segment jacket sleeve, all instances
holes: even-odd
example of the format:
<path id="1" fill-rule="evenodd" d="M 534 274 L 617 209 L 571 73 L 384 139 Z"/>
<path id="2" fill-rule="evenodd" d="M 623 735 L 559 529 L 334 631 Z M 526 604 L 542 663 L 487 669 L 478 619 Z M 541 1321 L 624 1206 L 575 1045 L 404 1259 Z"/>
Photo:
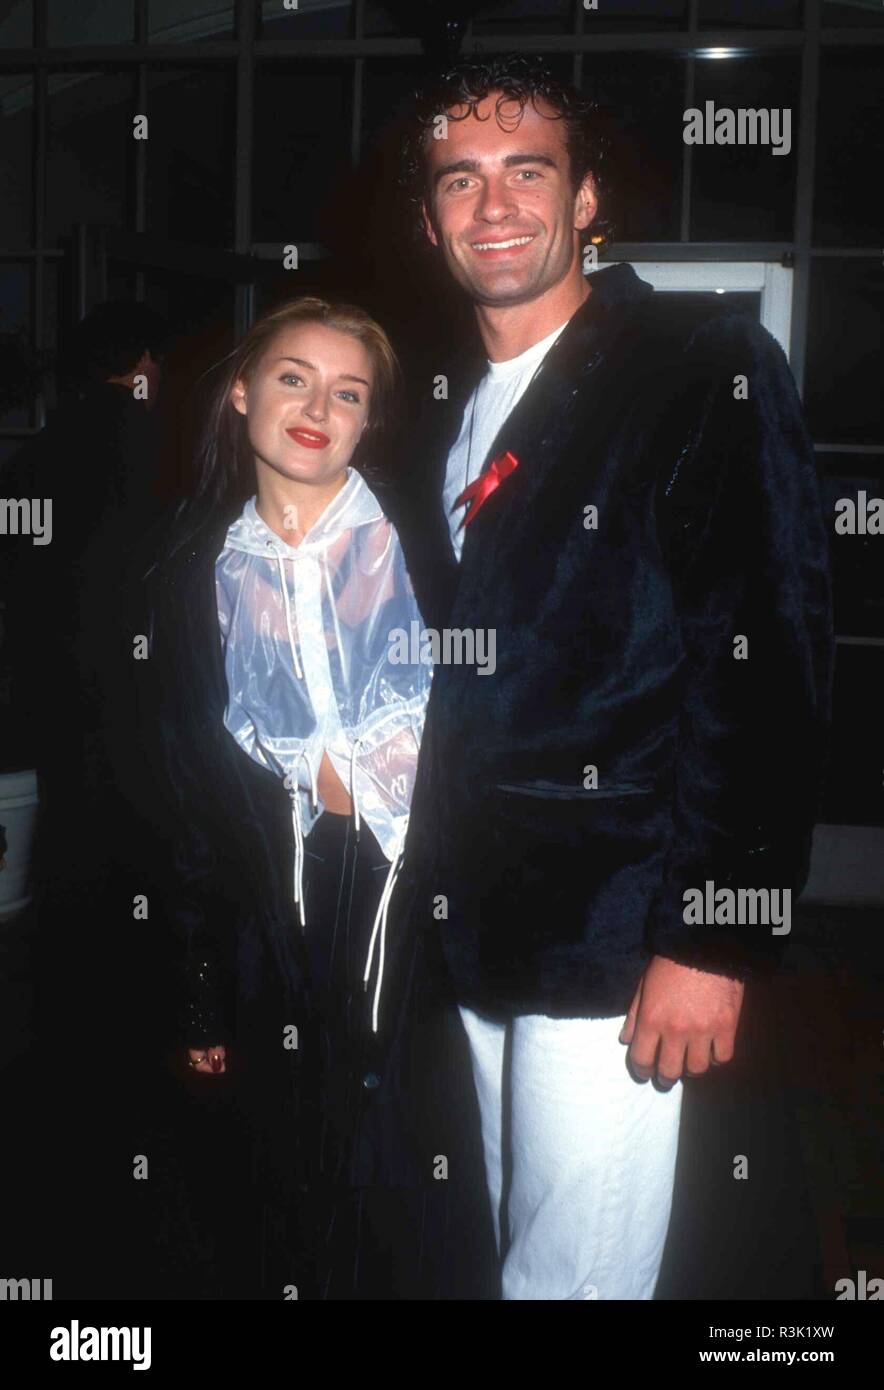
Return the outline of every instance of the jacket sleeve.
<path id="1" fill-rule="evenodd" d="M 728 315 L 704 324 L 689 341 L 680 371 L 681 455 L 658 482 L 657 525 L 679 616 L 683 657 L 678 749 L 672 799 L 674 833 L 666 859 L 662 889 L 651 911 L 647 937 L 653 952 L 699 969 L 741 978 L 777 963 L 791 927 L 791 905 L 806 883 L 812 832 L 819 804 L 830 710 L 833 646 L 828 544 L 814 453 L 804 425 L 796 388 L 784 354 L 770 335 L 745 315 Z M 775 933 L 761 894 L 746 894 L 736 922 L 728 921 L 727 894 L 710 921 L 707 884 L 719 889 L 769 890 L 782 918 Z"/>
<path id="2" fill-rule="evenodd" d="M 215 783 L 210 774 L 200 775 L 200 768 L 223 765 L 223 756 L 213 757 L 215 720 L 198 718 L 199 696 L 189 686 L 186 671 L 180 669 L 173 652 L 162 648 L 171 638 L 173 620 L 164 603 L 164 582 L 155 579 L 146 589 L 136 630 L 147 634 L 150 653 L 139 674 L 139 723 L 148 753 L 151 785 L 146 791 L 156 832 L 155 843 L 163 846 L 155 873 L 169 945 L 174 1013 L 180 1038 L 192 1048 L 231 1043 L 232 1015 L 229 999 L 232 968 L 233 901 L 224 886 L 224 808 L 220 806 Z"/>

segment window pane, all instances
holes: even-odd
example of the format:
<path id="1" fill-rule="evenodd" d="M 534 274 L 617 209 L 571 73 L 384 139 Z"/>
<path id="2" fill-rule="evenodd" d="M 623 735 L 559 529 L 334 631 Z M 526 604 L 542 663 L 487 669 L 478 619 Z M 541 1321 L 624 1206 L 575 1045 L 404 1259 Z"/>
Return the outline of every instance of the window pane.
<path id="1" fill-rule="evenodd" d="M 20 437 L 0 438 L 0 489 L 4 486 L 2 479 L 2 471 L 6 463 L 14 457 L 24 442 Z M 2 636 L 0 636 L 0 663 L 2 663 Z M 0 692 L 0 704 L 2 704 L 3 696 Z M 2 622 L 2 614 L 0 614 L 0 622 Z"/>
<path id="2" fill-rule="evenodd" d="M 134 0 L 78 0 L 74 5 L 68 0 L 47 0 L 48 42 L 53 46 L 84 44 L 107 44 L 131 42 L 134 37 Z"/>
<path id="3" fill-rule="evenodd" d="M 584 56 L 582 90 L 600 104 L 599 127 L 611 140 L 604 181 L 609 185 L 600 215 L 613 220 L 615 239 L 622 241 L 678 239 L 679 231 L 682 150 L 684 69 L 683 60 L 641 55 L 600 55 Z"/>
<path id="4" fill-rule="evenodd" d="M 516 33 L 537 35 L 570 33 L 573 29 L 573 18 L 574 6 L 571 0 L 497 0 L 497 3 L 485 3 L 478 9 L 473 24 L 474 35 L 481 36 Z"/>
<path id="5" fill-rule="evenodd" d="M 876 456 L 825 453 L 817 456 L 821 463 L 826 514 L 831 538 L 835 608 L 835 632 L 843 635 L 884 637 L 884 569 L 880 557 L 880 536 L 864 534 L 860 521 L 864 515 L 867 521 L 873 498 L 884 498 L 884 454 Z M 842 505 L 846 500 L 852 504 L 852 514 Z M 835 530 L 835 520 L 840 519 L 841 532 Z M 849 521 L 852 529 L 843 529 Z"/>
<path id="6" fill-rule="evenodd" d="M 279 38 L 284 39 L 327 37 L 343 38 L 353 36 L 353 0 L 300 0 L 295 10 L 284 10 L 282 0 L 273 0 L 260 6 L 260 36 L 265 39 Z"/>
<path id="7" fill-rule="evenodd" d="M 817 442 L 884 444 L 881 414 L 881 383 L 884 366 L 881 341 L 881 321 L 884 308 L 884 273 L 878 261 L 855 259 L 841 261 L 826 259 L 815 259 L 811 272 L 805 395 L 805 405 L 813 436 Z"/>
<path id="8" fill-rule="evenodd" d="M 363 150 L 368 148 L 408 112 L 413 94 L 425 79 L 418 65 L 408 59 L 375 59 L 366 62 L 364 71 L 362 141 Z"/>
<path id="9" fill-rule="evenodd" d="M 367 37 L 392 37 L 400 34 L 415 35 L 417 31 L 417 8 L 410 9 L 414 24 L 409 24 L 403 4 L 399 3 L 394 16 L 394 3 L 388 4 L 381 0 L 366 0 L 365 9 L 364 30 Z"/>
<path id="10" fill-rule="evenodd" d="M 0 380 L 0 427 L 23 427 L 31 423 L 31 400 L 34 367 L 31 328 L 31 270 L 28 265 L 10 262 L 0 262 L 0 303 L 2 310 L 0 326 L 3 360 L 2 376 Z"/>
<path id="11" fill-rule="evenodd" d="M 594 10 L 584 8 L 583 24 L 585 33 L 590 33 L 595 29 L 600 32 L 631 31 L 639 32 L 677 29 L 684 26 L 687 20 L 687 0 L 613 0 L 598 0 L 598 8 Z"/>
<path id="12" fill-rule="evenodd" d="M 76 221 L 119 227 L 127 225 L 128 183 L 133 151 L 134 78 L 132 74 L 58 73 L 49 77 L 47 156 L 46 244 L 57 244 L 61 237 L 69 236 Z"/>
<path id="13" fill-rule="evenodd" d="M 147 204 L 146 229 L 155 235 L 217 247 L 229 247 L 233 245 L 234 225 L 233 173 L 235 141 L 233 87 L 234 77 L 230 68 L 189 69 L 151 69 L 148 78 Z"/>
<path id="14" fill-rule="evenodd" d="M 697 240 L 792 240 L 797 156 L 800 72 L 798 60 L 791 56 L 754 56 L 749 58 L 697 59 L 693 107 L 703 112 L 705 137 L 710 137 L 706 102 L 714 102 L 714 110 L 791 113 L 768 117 L 768 143 L 698 144 L 691 146 L 693 170 L 690 238 Z M 743 137 L 765 136 L 765 122 L 759 117 L 755 128 L 748 124 Z M 722 129 L 713 113 L 713 128 Z"/>
<path id="15" fill-rule="evenodd" d="M 255 85 L 253 217 L 253 241 L 295 243 L 319 239 L 324 209 L 349 166 L 352 87 L 352 64 L 307 61 L 257 65 Z"/>
<path id="16" fill-rule="evenodd" d="M 43 262 L 43 335 L 40 356 L 47 369 L 43 379 L 44 391 L 44 404 L 47 411 L 53 409 L 56 403 L 56 365 L 59 335 L 63 314 L 73 318 L 73 307 L 70 301 L 70 277 L 69 266 L 58 259 Z"/>
<path id="17" fill-rule="evenodd" d="M 31 46 L 33 37 L 33 11 L 32 0 L 12 0 L 12 3 L 8 3 L 0 14 L 0 48 L 25 47 Z"/>
<path id="18" fill-rule="evenodd" d="M 880 174 L 884 161 L 884 137 L 882 133 L 881 93 L 884 88 L 884 51 L 871 49 L 823 50 L 821 57 L 814 219 L 814 240 L 821 245 L 878 245 L 884 223 Z"/>
<path id="19" fill-rule="evenodd" d="M 32 237 L 32 187 L 33 83 L 30 74 L 4 74 L 0 79 L 0 245 L 12 248 L 30 245 Z"/>
<path id="20" fill-rule="evenodd" d="M 876 0 L 827 0 L 823 5 L 823 24 L 829 27 L 875 27 L 884 23 L 884 12 Z"/>
<path id="21" fill-rule="evenodd" d="M 884 823 L 881 789 L 882 768 L 884 764 L 884 725 L 880 717 L 881 691 L 884 687 L 884 649 L 852 646 L 838 646 L 836 656 L 833 698 L 833 727 L 830 745 L 822 819 L 828 822 L 875 825 Z"/>
<path id="22" fill-rule="evenodd" d="M 149 41 L 167 43 L 232 37 L 233 29 L 234 7 L 232 0 L 186 0 L 149 0 Z"/>
<path id="23" fill-rule="evenodd" d="M 701 28 L 792 28 L 800 26 L 802 19 L 802 0 L 700 0 L 700 11 L 699 20 Z"/>

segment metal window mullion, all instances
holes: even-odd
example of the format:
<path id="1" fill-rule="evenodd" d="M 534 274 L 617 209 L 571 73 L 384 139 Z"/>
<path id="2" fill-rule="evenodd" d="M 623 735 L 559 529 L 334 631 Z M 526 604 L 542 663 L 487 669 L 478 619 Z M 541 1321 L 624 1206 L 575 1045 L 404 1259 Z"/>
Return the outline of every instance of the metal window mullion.
<path id="1" fill-rule="evenodd" d="M 808 333 L 816 137 L 822 0 L 805 0 L 799 123 L 799 136 L 794 223 L 795 258 L 790 363 L 799 391 L 803 395 Z"/>
<path id="2" fill-rule="evenodd" d="M 353 70 L 351 124 L 351 166 L 356 169 L 361 156 L 365 75 L 365 56 L 357 56 L 354 60 Z M 354 39 L 358 43 L 364 39 L 364 20 L 365 0 L 355 0 L 354 15 Z"/>
<path id="3" fill-rule="evenodd" d="M 359 57 L 354 60 L 352 94 L 351 145 L 351 162 L 354 169 L 358 164 L 361 153 L 362 131 L 362 118 L 364 83 L 364 72 L 365 58 Z"/>
<path id="4" fill-rule="evenodd" d="M 881 248 L 871 247 L 812 247 L 810 251 L 811 258 L 854 259 L 878 259 L 881 255 Z"/>
<path id="5" fill-rule="evenodd" d="M 134 194 L 134 226 L 136 233 L 143 234 L 147 229 L 147 179 L 148 141 L 135 141 Z M 134 17 L 134 42 L 138 45 L 147 45 L 149 41 L 149 0 L 135 0 Z M 136 78 L 136 112 L 147 114 L 148 93 L 147 68 L 145 62 L 139 62 Z M 135 297 L 138 302 L 143 302 L 145 293 L 145 275 L 139 268 L 135 274 Z"/>
<path id="6" fill-rule="evenodd" d="M 682 176 L 679 237 L 682 242 L 690 241 L 692 176 L 693 166 L 693 147 L 683 140 L 682 151 L 681 172 Z M 684 88 L 684 110 L 693 107 L 696 75 L 696 59 L 693 51 L 693 44 L 697 41 L 699 0 L 689 0 L 688 13 L 688 26 L 692 44 L 692 49 L 686 60 Z"/>
<path id="7" fill-rule="evenodd" d="M 573 85 L 578 91 L 582 89 L 583 73 L 583 50 L 576 47 L 573 58 L 572 79 Z M 575 0 L 573 35 L 576 40 L 582 39 L 584 30 L 584 17 L 585 13 L 582 0 Z"/>
<path id="8" fill-rule="evenodd" d="M 841 453 L 859 455 L 870 455 L 874 456 L 884 454 L 884 445 L 841 444 L 837 443 L 814 443 L 815 452 L 826 453 Z"/>
<path id="9" fill-rule="evenodd" d="M 30 297 L 32 320 L 32 338 L 35 351 L 39 357 L 44 343 L 44 317 L 46 299 L 44 250 L 46 235 L 47 131 L 48 111 L 48 72 L 45 62 L 38 62 L 33 74 L 34 96 L 32 199 L 33 239 L 35 254 Z M 38 52 L 45 47 L 47 40 L 48 0 L 34 0 L 34 42 Z M 43 428 L 46 418 L 46 402 L 41 375 L 41 384 L 35 400 L 35 424 L 37 429 Z"/>
<path id="10" fill-rule="evenodd" d="M 193 67 L 236 58 L 238 42 L 226 39 L 187 43 L 78 45 L 76 49 L 45 46 L 4 50 L 0 55 L 0 70 L 17 69 L 45 61 L 51 65 L 92 70 L 102 66 L 120 67 L 145 62 Z M 551 53 L 598 52 L 621 53 L 637 52 L 686 53 L 691 49 L 687 31 L 628 33 L 597 33 L 590 28 L 581 35 L 535 35 L 510 34 L 472 39 L 472 27 L 467 31 L 473 52 L 487 52 L 501 48 L 515 52 Z M 323 57 L 327 58 L 422 57 L 421 40 L 408 38 L 314 39 L 259 39 L 254 44 L 256 58 Z M 801 49 L 801 30 L 732 30 L 702 31 L 703 47 L 736 48 L 745 53 Z M 884 47 L 884 27 L 876 29 L 849 28 L 821 30 L 818 41 L 822 47 Z"/>
<path id="11" fill-rule="evenodd" d="M 145 61 L 166 65 L 199 66 L 236 58 L 238 49 L 237 40 L 223 39 L 176 43 L 146 43 L 79 45 L 75 49 L 58 47 L 8 49 L 0 54 L 0 69 L 19 69 L 43 60 L 58 66 L 95 70 L 103 65 L 117 68 Z M 511 34 L 473 39 L 471 27 L 464 42 L 464 51 L 483 53 L 502 50 L 533 53 L 609 52 L 687 53 L 691 45 L 686 31 L 639 33 L 598 33 L 590 25 L 581 35 L 534 35 Z M 404 38 L 324 39 L 315 38 L 292 40 L 273 38 L 254 41 L 256 59 L 285 59 L 295 57 L 351 58 L 356 57 L 423 57 L 420 39 Z M 730 31 L 703 32 L 703 46 L 737 48 L 743 51 L 799 50 L 802 36 L 799 30 Z M 884 28 L 876 31 L 858 30 L 840 32 L 838 42 L 855 46 L 884 45 Z M 830 42 L 827 32 L 822 41 Z"/>
<path id="12" fill-rule="evenodd" d="M 247 255 L 250 251 L 252 219 L 252 159 L 255 63 L 255 0 L 236 0 L 236 27 L 237 43 L 235 107 L 236 138 L 235 145 L 234 193 L 235 204 L 234 251 Z M 234 333 L 239 338 L 251 325 L 254 309 L 254 283 L 236 283 L 234 294 Z"/>
<path id="13" fill-rule="evenodd" d="M 134 220 L 136 233 L 146 233 L 147 191 L 147 177 L 148 141 L 140 140 L 135 141 L 135 155 Z M 136 98 L 137 114 L 147 114 L 148 95 L 147 86 L 147 65 L 141 62 L 137 70 L 136 87 Z M 145 282 L 144 272 L 139 269 L 135 275 L 135 297 L 138 302 L 144 302 Z"/>

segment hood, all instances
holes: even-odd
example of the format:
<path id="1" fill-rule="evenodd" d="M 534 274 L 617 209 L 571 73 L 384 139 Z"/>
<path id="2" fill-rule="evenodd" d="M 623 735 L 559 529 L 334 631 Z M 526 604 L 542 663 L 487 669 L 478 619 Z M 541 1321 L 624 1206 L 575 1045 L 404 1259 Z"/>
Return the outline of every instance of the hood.
<path id="1" fill-rule="evenodd" d="M 256 512 L 256 497 L 249 498 L 239 518 L 227 529 L 226 548 L 256 555 L 266 556 L 269 541 L 284 556 L 301 557 L 307 554 L 321 554 L 343 532 L 381 520 L 385 516 L 382 508 L 356 469 L 348 468 L 345 484 L 297 546 L 291 546 L 267 525 Z"/>

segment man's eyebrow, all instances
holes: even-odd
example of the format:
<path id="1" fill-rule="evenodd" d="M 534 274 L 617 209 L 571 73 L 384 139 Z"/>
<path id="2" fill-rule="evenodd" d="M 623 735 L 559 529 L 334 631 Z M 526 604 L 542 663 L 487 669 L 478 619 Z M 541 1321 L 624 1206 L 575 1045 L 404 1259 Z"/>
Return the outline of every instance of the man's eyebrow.
<path id="1" fill-rule="evenodd" d="M 442 166 L 434 173 L 434 187 L 444 178 L 451 174 L 477 172 L 480 163 L 474 159 L 465 158 Z M 506 167 L 511 167 L 527 163 L 538 163 L 554 168 L 558 168 L 556 161 L 547 154 L 525 152 L 512 154 L 505 157 L 503 162 Z"/>
<path id="2" fill-rule="evenodd" d="M 316 365 L 304 359 L 288 356 L 283 356 L 275 360 L 278 362 L 287 361 L 300 365 L 314 371 L 318 370 Z M 341 373 L 338 377 L 339 380 L 353 381 L 358 382 L 370 389 L 370 383 L 364 379 L 355 375 Z"/>

